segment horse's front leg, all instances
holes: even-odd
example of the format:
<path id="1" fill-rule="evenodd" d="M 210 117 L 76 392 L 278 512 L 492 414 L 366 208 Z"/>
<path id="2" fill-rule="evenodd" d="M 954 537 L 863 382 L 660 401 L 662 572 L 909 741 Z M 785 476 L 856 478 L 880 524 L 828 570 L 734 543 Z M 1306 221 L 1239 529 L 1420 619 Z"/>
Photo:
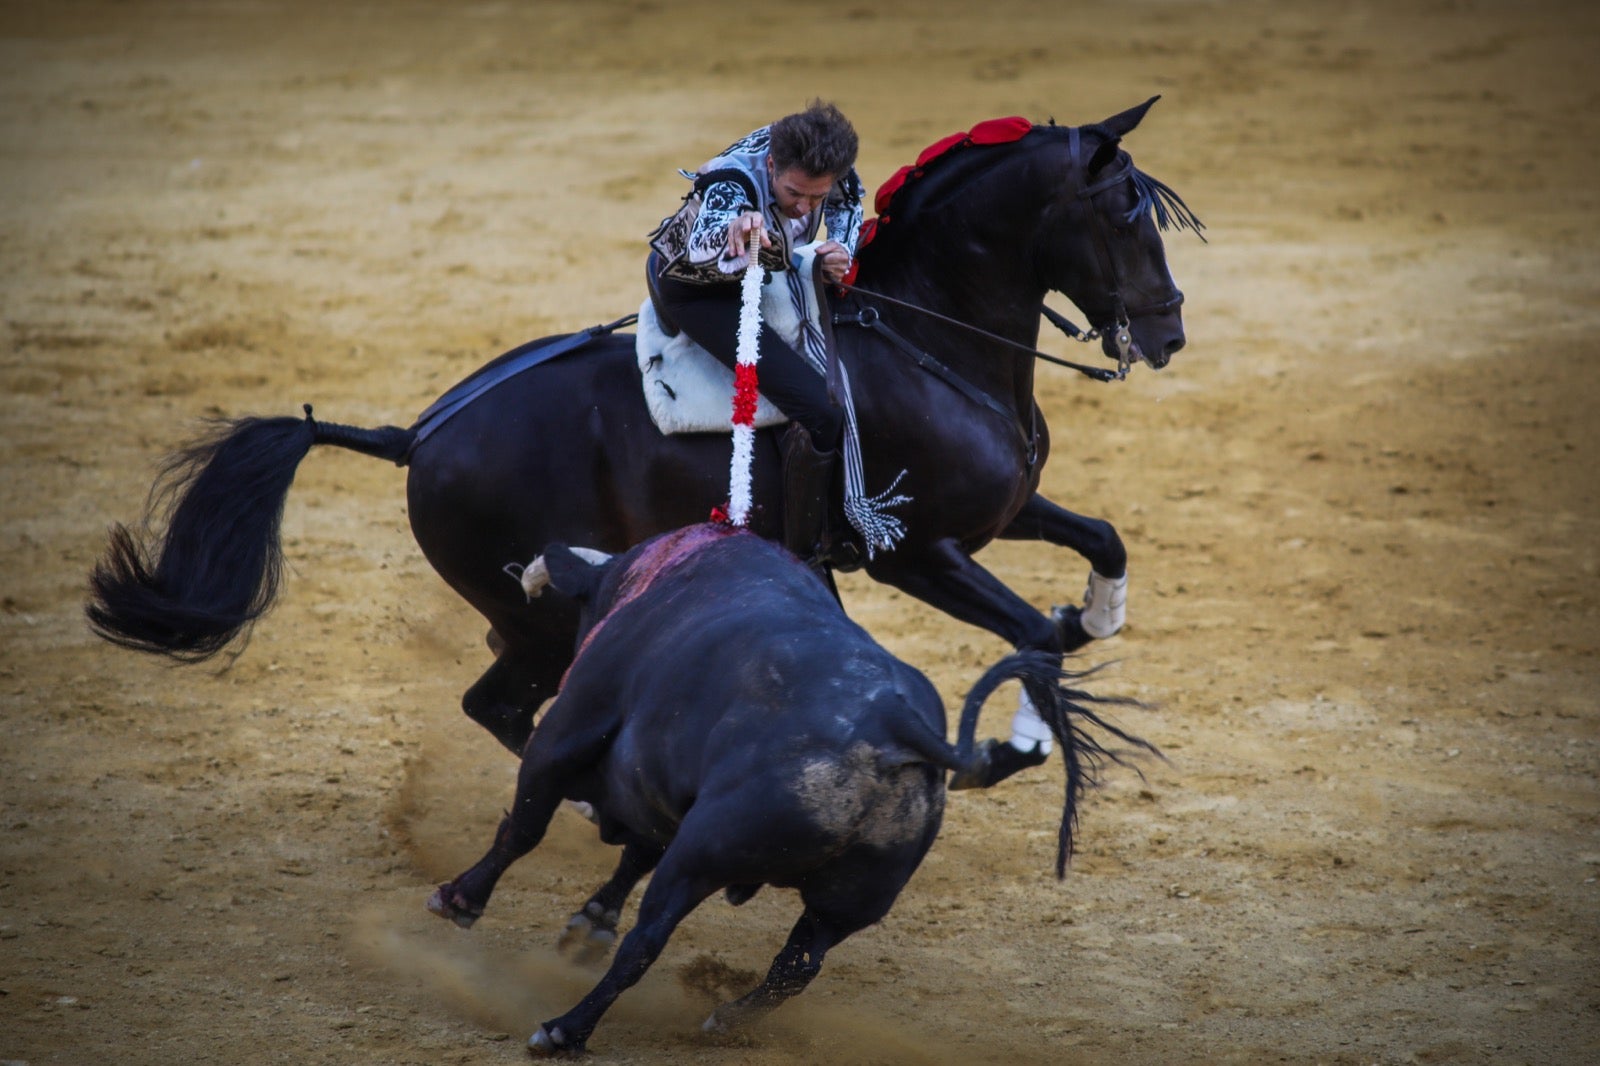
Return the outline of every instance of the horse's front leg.
<path id="1" fill-rule="evenodd" d="M 1041 650 L 1063 656 L 1061 628 L 972 559 L 954 540 L 942 540 L 914 554 L 902 549 L 868 563 L 868 573 L 875 579 L 891 585 L 960 620 L 995 633 L 1020 650 Z M 988 787 L 1025 768 L 1043 764 L 1052 748 L 1052 734 L 1024 692 L 1013 720 L 1011 741 L 984 740 L 980 750 L 982 770 L 957 775 L 949 784 L 952 789 Z"/>
<path id="2" fill-rule="evenodd" d="M 1051 616 L 1060 630 L 1064 651 L 1072 651 L 1094 639 L 1105 639 L 1118 632 L 1126 621 L 1127 555 L 1121 538 L 1109 521 L 1078 515 L 1035 493 L 1000 535 L 1004 539 L 1042 540 L 1053 545 L 1071 548 L 1091 564 L 1082 607 L 1067 605 L 1054 608 Z"/>

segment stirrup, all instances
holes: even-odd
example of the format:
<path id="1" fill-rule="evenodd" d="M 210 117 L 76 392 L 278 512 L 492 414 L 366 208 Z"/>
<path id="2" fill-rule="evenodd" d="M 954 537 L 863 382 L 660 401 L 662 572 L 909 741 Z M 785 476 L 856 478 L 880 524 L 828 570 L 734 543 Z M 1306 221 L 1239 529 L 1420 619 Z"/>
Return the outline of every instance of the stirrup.
<path id="1" fill-rule="evenodd" d="M 664 335 L 669 338 L 676 338 L 682 330 L 667 312 L 666 306 L 658 285 L 660 274 L 660 254 L 653 251 L 647 256 L 645 273 L 647 293 L 656 315 L 658 325 Z"/>

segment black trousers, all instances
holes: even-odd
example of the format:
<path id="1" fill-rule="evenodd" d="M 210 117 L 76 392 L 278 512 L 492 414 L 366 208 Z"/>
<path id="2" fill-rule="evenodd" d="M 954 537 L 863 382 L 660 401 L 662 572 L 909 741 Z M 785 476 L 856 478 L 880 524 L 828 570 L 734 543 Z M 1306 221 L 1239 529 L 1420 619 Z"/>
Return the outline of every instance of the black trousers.
<path id="1" fill-rule="evenodd" d="M 763 324 L 760 331 L 758 376 L 760 392 L 786 416 L 806 427 L 818 451 L 830 451 L 839 447 L 844 427 L 844 409 L 829 402 L 823 376 L 816 371 L 773 330 Z M 660 276 L 656 281 L 657 291 L 668 317 L 692 339 L 730 369 L 735 368 L 742 289 L 737 281 L 726 284 L 695 284 Z"/>

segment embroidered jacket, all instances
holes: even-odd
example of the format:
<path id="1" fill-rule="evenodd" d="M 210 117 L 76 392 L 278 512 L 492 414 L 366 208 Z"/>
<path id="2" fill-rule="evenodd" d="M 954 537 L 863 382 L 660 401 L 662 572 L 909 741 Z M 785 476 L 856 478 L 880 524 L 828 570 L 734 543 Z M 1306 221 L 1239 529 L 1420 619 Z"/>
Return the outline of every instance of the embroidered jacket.
<path id="1" fill-rule="evenodd" d="M 686 280 L 705 282 L 729 281 L 747 267 L 747 255 L 727 255 L 727 231 L 732 220 L 745 211 L 756 210 L 762 214 L 774 246 L 759 253 L 763 267 L 774 272 L 787 269 L 795 246 L 813 241 L 825 223 L 828 236 L 854 255 L 863 220 L 861 181 L 852 167 L 836 182 L 820 208 L 799 220 L 788 219 L 778 210 L 767 172 L 771 127 L 761 127 L 724 150 L 693 173 L 680 172 L 695 182 L 682 210 L 665 220 L 652 235 L 652 245 L 661 256 L 663 274 Z"/>

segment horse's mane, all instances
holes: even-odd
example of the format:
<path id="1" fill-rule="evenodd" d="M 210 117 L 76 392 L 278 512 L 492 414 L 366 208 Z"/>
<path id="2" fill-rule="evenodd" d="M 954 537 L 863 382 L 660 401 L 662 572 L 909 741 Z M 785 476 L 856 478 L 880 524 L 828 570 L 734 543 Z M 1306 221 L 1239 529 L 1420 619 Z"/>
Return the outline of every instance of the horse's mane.
<path id="1" fill-rule="evenodd" d="M 1131 223 L 1148 212 L 1153 212 L 1158 229 L 1164 232 L 1171 228 L 1181 231 L 1188 229 L 1206 243 L 1204 232 L 1205 225 L 1179 195 L 1169 186 L 1136 167 L 1129 167 L 1137 196 L 1136 203 L 1124 218 L 1124 222 Z M 1093 130 L 1101 127 L 1086 127 Z"/>
<path id="2" fill-rule="evenodd" d="M 899 230 L 894 220 L 915 216 L 945 197 L 939 195 L 942 190 L 965 187 L 974 170 L 988 170 L 1001 156 L 1011 154 L 998 149 L 1015 145 L 1036 130 L 1047 130 L 1055 127 L 1038 127 L 1020 116 L 991 120 L 940 139 L 920 152 L 914 162 L 901 167 L 877 189 L 872 203 L 877 217 L 865 221 L 857 247 L 858 258 L 872 244 Z"/>
<path id="3" fill-rule="evenodd" d="M 902 223 L 947 201 L 1012 152 L 1007 150 L 1028 139 L 1063 139 L 1070 136 L 1070 127 L 1035 124 L 1016 116 L 990 120 L 936 141 L 918 155 L 915 162 L 899 168 L 875 193 L 873 205 L 878 216 L 865 222 L 857 249 L 858 256 L 874 243 L 899 230 L 898 218 Z M 1189 229 L 1204 240 L 1204 224 L 1171 187 L 1130 165 L 1129 171 L 1136 193 L 1136 202 L 1122 221 L 1131 223 L 1150 211 L 1160 231 Z M 1083 126 L 1080 132 L 1115 137 L 1104 125 Z"/>

